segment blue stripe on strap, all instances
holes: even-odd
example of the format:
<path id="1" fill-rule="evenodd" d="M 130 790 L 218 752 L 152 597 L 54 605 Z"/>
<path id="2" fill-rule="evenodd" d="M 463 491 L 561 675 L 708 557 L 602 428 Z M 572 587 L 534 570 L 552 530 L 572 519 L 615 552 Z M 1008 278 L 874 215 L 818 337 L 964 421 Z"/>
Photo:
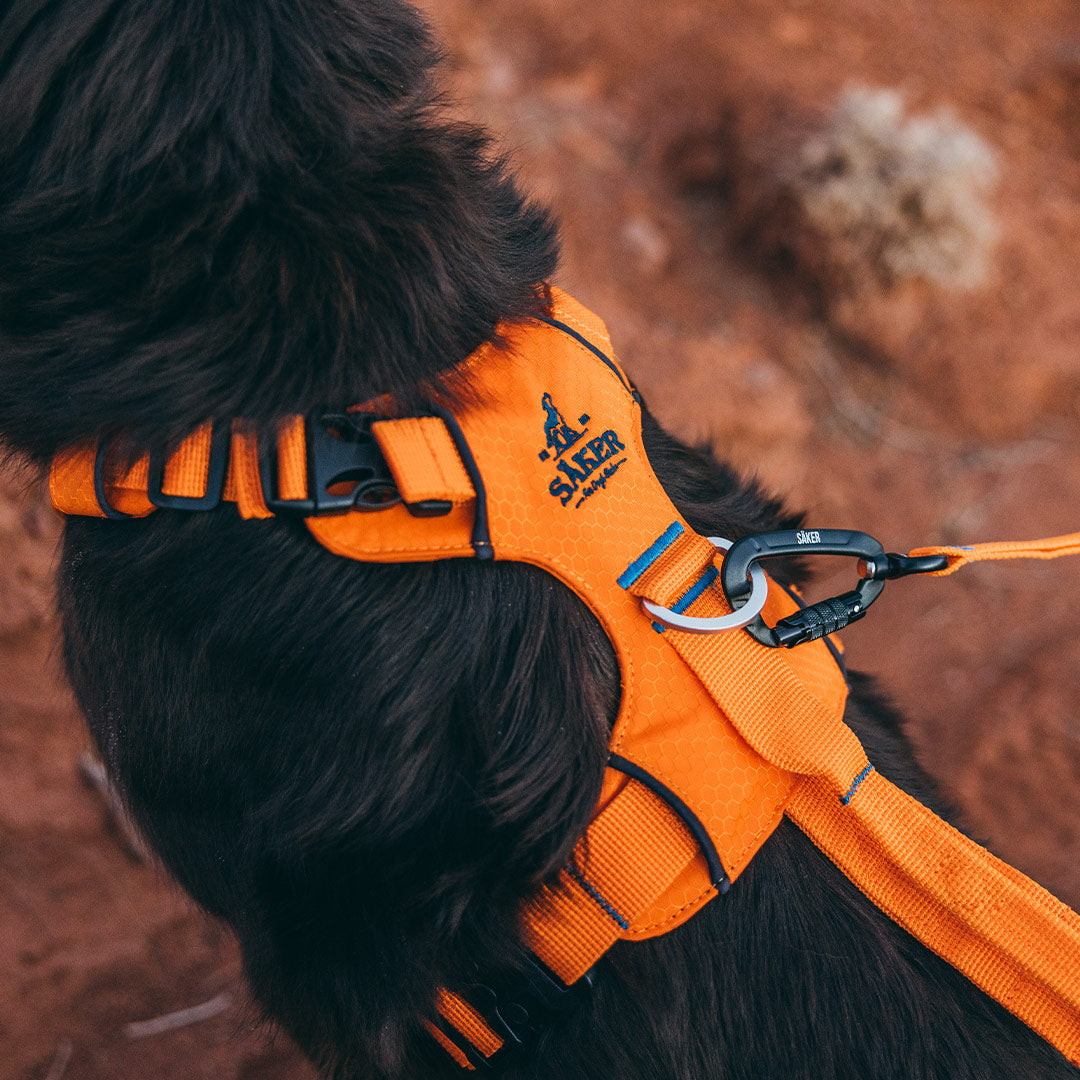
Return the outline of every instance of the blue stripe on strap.
<path id="1" fill-rule="evenodd" d="M 843 805 L 848 805 L 851 801 L 862 782 L 869 776 L 873 769 L 872 765 L 868 764 L 857 776 L 848 790 L 845 795 L 841 796 L 840 800 Z"/>
<path id="2" fill-rule="evenodd" d="M 625 589 L 629 588 L 645 571 L 685 530 L 680 522 L 673 522 L 650 547 L 628 565 L 627 569 L 617 578 L 618 585 Z"/>
<path id="3" fill-rule="evenodd" d="M 705 591 L 718 577 L 719 573 L 715 566 L 709 566 L 704 573 L 670 609 L 674 613 L 681 614 L 687 610 Z M 655 621 L 652 625 L 654 630 L 662 634 L 665 628 Z"/>

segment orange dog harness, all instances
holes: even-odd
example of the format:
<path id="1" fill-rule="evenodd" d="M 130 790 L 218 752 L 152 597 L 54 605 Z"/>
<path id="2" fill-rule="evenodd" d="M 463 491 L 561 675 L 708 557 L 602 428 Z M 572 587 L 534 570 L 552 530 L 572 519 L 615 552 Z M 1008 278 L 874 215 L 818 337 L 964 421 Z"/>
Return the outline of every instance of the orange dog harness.
<path id="1" fill-rule="evenodd" d="M 524 1000 L 510 1003 L 441 991 L 430 1031 L 465 1069 L 492 1069 L 522 1041 L 535 1005 L 557 1009 L 616 940 L 654 937 L 680 925 L 734 882 L 785 814 L 883 911 L 1080 1065 L 1080 917 L 1033 882 L 958 832 L 876 772 L 843 719 L 847 689 L 834 644 L 822 635 L 864 613 L 869 594 L 861 587 L 834 610 L 800 615 L 797 600 L 767 580 L 755 561 L 773 550 L 752 551 L 727 592 L 744 605 L 733 612 L 716 565 L 726 539 L 698 537 L 677 512 L 651 469 L 643 447 L 639 398 L 615 361 L 602 323 L 554 288 L 552 317 L 505 329 L 502 346 L 485 346 L 463 364 L 471 404 L 400 417 L 388 401 L 317 422 L 296 418 L 282 425 L 275 447 L 261 447 L 240 421 L 202 427 L 168 454 L 161 447 L 130 465 L 102 444 L 77 448 L 54 459 L 50 480 L 54 505 L 64 513 L 109 517 L 144 516 L 158 507 L 208 509 L 230 499 L 245 518 L 301 513 L 316 541 L 338 555 L 363 561 L 398 562 L 467 557 L 524 561 L 546 569 L 581 597 L 604 626 L 619 659 L 623 689 L 599 805 L 567 868 L 523 907 L 523 936 L 540 963 Z M 949 572 L 965 561 L 995 555 L 983 548 L 925 550 L 917 569 Z M 1007 551 L 1044 557 L 1080 551 L 1078 535 Z M 847 534 L 807 531 L 785 539 L 808 550 L 831 550 Z M 863 555 L 867 581 L 893 576 L 878 545 Z M 792 651 L 760 643 L 794 628 L 803 644 Z M 715 631 L 749 622 L 756 633 Z"/>

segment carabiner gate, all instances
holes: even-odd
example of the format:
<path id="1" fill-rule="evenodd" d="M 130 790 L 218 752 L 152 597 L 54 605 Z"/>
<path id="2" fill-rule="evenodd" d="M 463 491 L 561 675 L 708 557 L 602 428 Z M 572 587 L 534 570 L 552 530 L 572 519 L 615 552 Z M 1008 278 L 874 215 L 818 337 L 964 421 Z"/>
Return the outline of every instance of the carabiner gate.
<path id="1" fill-rule="evenodd" d="M 744 604 L 751 591 L 750 571 L 760 560 L 796 554 L 853 556 L 860 560 L 859 569 L 862 579 L 854 590 L 807 606 L 769 627 L 760 615 L 744 627 L 758 642 L 771 647 L 792 647 L 831 634 L 864 616 L 866 611 L 882 592 L 885 580 L 944 569 L 948 562 L 944 556 L 912 557 L 886 552 L 876 539 L 862 532 L 850 530 L 813 530 L 805 529 L 750 535 L 736 542 L 725 555 L 719 580 L 729 603 L 735 608 Z"/>

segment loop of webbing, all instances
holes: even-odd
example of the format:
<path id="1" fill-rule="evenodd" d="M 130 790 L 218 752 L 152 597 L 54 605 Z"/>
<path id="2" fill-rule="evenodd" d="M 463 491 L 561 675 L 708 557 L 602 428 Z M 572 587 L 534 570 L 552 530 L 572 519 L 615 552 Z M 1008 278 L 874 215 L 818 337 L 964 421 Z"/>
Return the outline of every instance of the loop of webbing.
<path id="1" fill-rule="evenodd" d="M 820 776 L 830 783 L 839 798 L 844 798 L 869 762 L 858 739 L 843 721 L 843 709 L 830 708 L 807 686 L 778 650 L 766 650 L 743 632 L 728 633 L 717 640 L 670 630 L 665 636 L 700 679 L 703 685 L 748 744 L 764 759 L 784 771 L 805 776 Z"/>
<path id="2" fill-rule="evenodd" d="M 403 500 L 410 505 L 436 499 L 462 504 L 475 498 L 475 492 L 454 442 L 443 420 L 438 417 L 414 417 L 394 420 L 378 421 L 372 425 L 372 432 L 390 469 Z"/>
<path id="3" fill-rule="evenodd" d="M 196 498 L 205 494 L 207 483 L 212 431 L 212 424 L 208 422 L 203 424 L 181 442 L 166 459 L 161 490 L 167 495 L 185 498 Z"/>
<path id="4" fill-rule="evenodd" d="M 100 505 L 94 482 L 94 472 L 97 444 L 89 446 L 81 445 L 63 450 L 54 456 L 50 465 L 49 480 L 50 496 L 53 507 L 63 514 L 103 518 L 107 515 Z"/>
<path id="5" fill-rule="evenodd" d="M 49 485 L 53 506 L 62 513 L 103 518 L 108 515 L 100 504 L 94 478 L 96 465 L 99 459 L 97 442 L 92 442 L 67 449 L 55 455 L 50 468 Z M 128 517 L 145 517 L 156 509 L 148 499 L 149 454 L 145 453 L 130 463 L 121 444 L 115 443 L 105 447 L 103 486 L 110 509 Z"/>
<path id="6" fill-rule="evenodd" d="M 668 629 L 664 635 L 703 684 L 706 690 L 752 748 L 770 763 L 787 772 L 827 777 L 842 797 L 869 763 L 854 733 L 842 721 L 842 702 L 822 703 L 815 692 L 804 685 L 786 657 L 774 657 L 743 632 L 736 631 L 713 638 Z M 628 587 L 634 595 L 646 596 L 658 603 L 671 603 L 710 567 L 717 550 L 706 538 L 685 531 L 673 538 Z M 695 614 L 720 616 L 732 610 L 719 587 L 707 589 L 695 605 Z"/>
<path id="7" fill-rule="evenodd" d="M 308 467 L 307 438 L 306 426 L 303 416 L 294 416 L 280 422 L 277 431 L 277 445 L 278 497 L 283 500 L 304 500 L 310 497 L 307 488 Z"/>
<path id="8" fill-rule="evenodd" d="M 1055 537 L 1025 541 L 1010 541 L 982 543 L 969 546 L 934 546 L 915 549 L 909 553 L 911 557 L 943 555 L 950 561 L 945 569 L 931 573 L 926 576 L 948 576 L 967 564 L 980 561 L 1025 558 L 1047 560 L 1080 553 L 1080 532 Z"/>
<path id="9" fill-rule="evenodd" d="M 637 574 L 625 587 L 631 594 L 651 601 L 667 608 L 686 593 L 709 567 L 713 565 L 718 550 L 710 540 L 693 532 L 679 531 Z"/>
<path id="10" fill-rule="evenodd" d="M 466 1038 L 484 1058 L 491 1058 L 503 1045 L 503 1039 L 487 1024 L 482 1015 L 459 995 L 440 988 L 437 995 L 436 1010 L 458 1033 Z M 464 1068 L 473 1069 L 466 1056 L 453 1042 L 434 1025 L 430 1025 L 430 1029 L 443 1046 Z"/>
<path id="11" fill-rule="evenodd" d="M 463 1050 L 447 1035 L 429 1020 L 424 1020 L 423 1025 L 428 1032 L 459 1067 L 469 1071 L 476 1071 Z M 466 1038 L 472 1039 L 471 1032 L 463 1032 Z"/>
<path id="12" fill-rule="evenodd" d="M 686 548 L 674 544 L 657 557 L 629 589 L 639 595 L 642 608 L 654 621 L 653 628 L 661 633 L 666 628 L 695 633 L 713 634 L 737 630 L 758 619 L 768 599 L 768 582 L 764 572 L 756 565 L 751 568 L 752 590 L 739 609 L 717 617 L 705 618 L 687 614 L 687 608 L 716 581 L 719 575 L 712 559 L 686 588 L 686 564 L 695 565 L 697 560 L 688 550 L 684 556 L 678 553 Z M 716 552 L 730 550 L 733 542 L 725 538 L 694 536 L 687 544 L 695 547 L 694 541 L 706 539 Z M 644 593 L 669 594 L 675 589 L 680 598 L 670 607 L 652 600 Z M 682 566 L 676 559 L 684 559 Z"/>
<path id="13" fill-rule="evenodd" d="M 239 421 L 234 421 L 232 427 L 232 442 L 224 494 L 224 498 L 235 503 L 241 516 L 246 519 L 265 519 L 273 516 L 272 511 L 267 507 L 263 493 L 259 466 L 257 437 Z"/>
<path id="14" fill-rule="evenodd" d="M 90 442 L 64 451 L 55 457 L 50 468 L 50 491 L 54 507 L 63 513 L 97 517 L 106 516 L 99 504 L 93 478 L 98 445 Z M 235 504 L 243 518 L 265 518 L 273 516 L 264 499 L 260 476 L 256 436 L 242 420 L 231 422 L 231 438 L 223 498 Z M 111 508 L 133 517 L 148 516 L 155 508 L 148 498 L 150 454 L 144 453 L 129 464 L 120 445 L 108 445 L 105 456 L 105 494 Z M 197 499 L 206 492 L 210 453 L 211 425 L 205 424 L 179 443 L 165 460 L 162 490 L 166 495 Z M 279 425 L 278 444 L 279 484 L 285 498 L 306 498 L 306 444 L 303 418 L 295 416 Z"/>
<path id="15" fill-rule="evenodd" d="M 475 500 L 475 490 L 444 420 L 431 416 L 376 422 L 371 428 L 404 502 L 413 505 L 443 500 L 455 505 Z M 243 518 L 265 518 L 274 515 L 266 501 L 257 437 L 241 420 L 231 422 L 227 466 L 221 498 L 235 503 Z M 50 469 L 50 485 L 54 506 L 62 512 L 84 516 L 107 517 L 94 481 L 98 449 L 96 442 L 58 453 Z M 212 425 L 208 422 L 182 440 L 161 462 L 161 493 L 171 498 L 198 499 L 206 495 L 212 454 Z M 275 498 L 282 503 L 308 500 L 310 432 L 303 417 L 293 416 L 277 424 L 273 479 Z M 151 455 L 143 454 L 131 468 L 118 457 L 122 448 L 106 446 L 102 488 L 109 508 L 128 516 L 145 516 L 155 508 L 147 494 Z"/>

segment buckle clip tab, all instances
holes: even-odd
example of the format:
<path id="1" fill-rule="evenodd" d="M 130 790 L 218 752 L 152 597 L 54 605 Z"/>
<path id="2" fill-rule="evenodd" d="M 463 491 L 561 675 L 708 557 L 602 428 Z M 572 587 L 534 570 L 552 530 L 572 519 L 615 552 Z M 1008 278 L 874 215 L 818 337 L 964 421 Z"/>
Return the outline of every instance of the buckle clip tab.
<path id="1" fill-rule="evenodd" d="M 286 499 L 278 494 L 278 461 L 276 440 L 260 440 L 258 457 L 262 491 L 267 507 L 276 514 L 311 516 L 345 513 L 354 510 L 379 511 L 402 502 L 402 497 L 372 431 L 373 423 L 388 418 L 379 414 L 359 412 L 329 412 L 317 410 L 305 418 L 307 498 Z M 410 514 L 419 518 L 443 516 L 452 510 L 452 502 L 444 500 L 423 500 L 405 504 Z"/>
<path id="2" fill-rule="evenodd" d="M 474 1048 L 467 1038 L 447 1026 L 442 1029 L 450 1035 L 477 1071 L 497 1073 L 529 1049 L 533 1042 L 552 1021 L 577 1009 L 591 993 L 595 978 L 594 969 L 587 972 L 572 985 L 566 986 L 536 958 L 531 955 L 524 957 L 519 979 L 496 982 L 497 989 L 486 983 L 474 983 L 468 989 L 468 1001 L 482 1016 L 488 1025 L 503 1041 L 503 1045 L 487 1059 Z"/>

